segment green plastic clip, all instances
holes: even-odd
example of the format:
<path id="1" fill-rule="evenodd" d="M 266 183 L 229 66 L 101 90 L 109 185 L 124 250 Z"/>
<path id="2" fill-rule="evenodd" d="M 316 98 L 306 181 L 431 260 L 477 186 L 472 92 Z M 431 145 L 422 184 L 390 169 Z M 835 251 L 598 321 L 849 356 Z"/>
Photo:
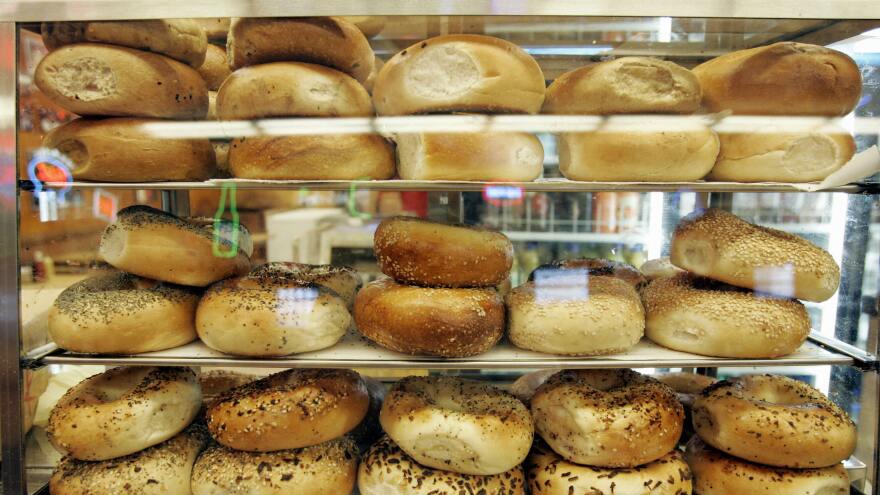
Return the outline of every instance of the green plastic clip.
<path id="1" fill-rule="evenodd" d="M 351 181 L 347 201 L 347 209 L 351 217 L 367 220 L 372 216 L 368 213 L 359 211 L 357 208 L 356 198 L 355 194 L 357 190 L 357 185 L 361 180 L 366 181 L 370 180 L 368 176 L 367 177 L 353 181 Z"/>
<path id="2" fill-rule="evenodd" d="M 240 228 L 239 230 L 240 222 L 239 215 L 236 204 L 236 184 L 233 182 L 223 182 L 218 207 L 213 220 L 213 233 L 212 252 L 215 257 L 226 258 L 232 258 L 238 255 Z M 223 219 L 226 207 L 227 199 L 227 195 L 229 198 L 229 204 L 232 221 L 230 222 Z M 231 234 L 225 237 L 222 231 L 229 228 L 231 224 Z M 224 245 L 231 245 L 229 250 L 224 250 Z"/>

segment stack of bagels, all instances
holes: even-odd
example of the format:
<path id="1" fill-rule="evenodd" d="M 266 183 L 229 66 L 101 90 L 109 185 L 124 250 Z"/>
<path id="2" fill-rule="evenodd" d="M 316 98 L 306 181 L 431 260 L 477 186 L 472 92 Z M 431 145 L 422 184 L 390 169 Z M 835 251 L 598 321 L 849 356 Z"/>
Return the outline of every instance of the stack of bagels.
<path id="1" fill-rule="evenodd" d="M 449 357 L 466 357 L 484 353 L 496 344 L 504 333 L 505 317 L 503 299 L 495 287 L 507 279 L 512 265 L 513 249 L 507 237 L 498 232 L 458 225 L 449 225 L 408 217 L 395 217 L 381 222 L 374 235 L 374 250 L 380 270 L 390 278 L 383 278 L 366 285 L 357 295 L 355 303 L 355 322 L 360 333 L 383 347 L 407 354 Z"/>
<path id="2" fill-rule="evenodd" d="M 206 61 L 207 41 L 204 31 L 196 22 L 184 19 L 171 20 L 71 22 L 44 23 L 42 29 L 44 42 L 50 53 L 42 59 L 35 72 L 35 84 L 47 97 L 60 106 L 83 117 L 62 125 L 45 136 L 42 146 L 60 151 L 68 159 L 73 179 L 113 182 L 183 181 L 203 181 L 215 174 L 215 155 L 209 139 L 164 139 L 152 135 L 144 128 L 157 119 L 204 119 L 209 111 L 208 87 L 197 69 Z"/>
<path id="3" fill-rule="evenodd" d="M 656 277 L 641 291 L 646 313 L 646 336 L 658 344 L 676 350 L 711 356 L 738 358 L 766 358 L 783 356 L 795 352 L 808 337 L 811 327 L 810 315 L 799 299 L 816 302 L 827 300 L 836 292 L 840 279 L 840 268 L 828 252 L 800 237 L 781 231 L 751 224 L 726 211 L 712 208 L 698 210 L 683 218 L 673 233 L 670 260 L 679 270 L 658 270 Z"/>

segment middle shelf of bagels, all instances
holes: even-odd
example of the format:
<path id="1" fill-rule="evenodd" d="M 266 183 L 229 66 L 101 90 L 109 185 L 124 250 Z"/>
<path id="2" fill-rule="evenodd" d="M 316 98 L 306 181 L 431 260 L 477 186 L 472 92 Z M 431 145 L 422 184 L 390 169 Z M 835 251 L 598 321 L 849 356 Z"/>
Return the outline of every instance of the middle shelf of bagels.
<path id="1" fill-rule="evenodd" d="M 547 87 L 546 76 L 533 55 L 510 41 L 479 34 L 440 35 L 411 45 L 382 62 L 374 53 L 369 40 L 378 28 L 341 17 L 234 19 L 226 32 L 215 33 L 213 43 L 226 41 L 226 50 L 210 42 L 196 22 L 186 19 L 113 22 L 45 23 L 42 28 L 44 42 L 51 51 L 37 66 L 33 82 L 52 101 L 81 117 L 46 134 L 42 145 L 65 158 L 73 184 L 88 187 L 88 181 L 162 186 L 163 182 L 210 185 L 209 180 L 281 186 L 286 181 L 375 181 L 391 188 L 396 181 L 430 189 L 435 184 L 511 182 L 590 190 L 622 183 L 696 189 L 770 188 L 797 190 L 791 184 L 818 183 L 850 162 L 857 150 L 853 138 L 835 119 L 851 113 L 863 91 L 858 66 L 847 54 L 828 48 L 786 41 L 725 54 L 689 69 L 669 61 L 648 57 L 625 57 L 593 63 L 562 73 Z M 556 133 L 554 158 L 548 156 L 533 130 Z M 565 185 L 546 181 L 545 164 L 557 163 Z M 880 153 L 863 159 L 880 162 Z M 840 184 L 863 178 L 848 176 Z"/>

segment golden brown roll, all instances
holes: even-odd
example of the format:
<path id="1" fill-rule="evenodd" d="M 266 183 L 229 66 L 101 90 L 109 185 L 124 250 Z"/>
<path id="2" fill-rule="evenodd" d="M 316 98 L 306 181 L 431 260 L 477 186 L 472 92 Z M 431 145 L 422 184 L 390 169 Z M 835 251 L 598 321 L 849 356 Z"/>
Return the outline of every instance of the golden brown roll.
<path id="1" fill-rule="evenodd" d="M 51 52 L 42 59 L 36 69 L 34 83 L 53 102 L 74 113 L 82 115 L 149 117 L 175 119 L 202 119 L 208 114 L 208 99 L 207 88 L 203 79 L 193 68 L 165 56 L 118 46 L 88 43 L 64 46 Z"/>
<path id="2" fill-rule="evenodd" d="M 836 292 L 840 279 L 840 268 L 828 252 L 800 237 L 778 230 L 751 224 L 726 211 L 712 208 L 696 210 L 682 219 L 672 235 L 670 259 L 673 264 L 688 271 L 733 285 L 771 294 L 817 302 L 827 300 Z"/>
<path id="3" fill-rule="evenodd" d="M 103 43 L 122 46 L 161 54 L 198 68 L 204 62 L 207 46 L 207 38 L 201 26 L 189 19 L 155 19 L 150 20 L 67 22 L 50 22 L 42 24 L 41 29 L 44 44 L 50 50 L 54 50 L 62 46 L 84 42 Z"/>
<path id="4" fill-rule="evenodd" d="M 226 79 L 218 94 L 218 117 L 224 120 L 298 116 L 308 117 L 373 116 L 373 109 L 369 94 L 363 86 L 350 76 L 340 71 L 314 64 L 294 62 L 277 62 L 245 67 L 237 70 Z"/>
<path id="5" fill-rule="evenodd" d="M 497 285 L 508 277 L 513 260 L 513 248 L 508 238 L 500 232 L 462 225 L 450 225 L 409 217 L 394 217 L 381 222 L 374 235 L 374 249 L 378 265 L 382 272 L 398 281 L 417 285 L 451 287 L 487 287 Z"/>
<path id="6" fill-rule="evenodd" d="M 538 113 L 544 100 L 545 82 L 541 68 L 531 56 L 518 46 L 505 40 L 488 36 L 467 34 L 436 36 L 415 44 L 398 53 L 385 63 L 376 79 L 373 90 L 373 101 L 379 115 L 401 115 L 458 111 L 481 113 Z"/>
<path id="7" fill-rule="evenodd" d="M 125 456 L 102 461 L 81 461 L 66 456 L 55 468 L 49 482 L 49 490 L 52 495 L 79 495 L 136 493 L 142 495 L 191 495 L 190 483 L 192 470 L 197 457 L 206 447 L 210 438 L 203 425 L 193 424 L 180 434 L 162 443 L 138 452 Z"/>
<path id="8" fill-rule="evenodd" d="M 227 61 L 225 50 L 218 46 L 209 44 L 207 48 L 205 59 L 203 63 L 197 68 L 198 73 L 202 76 L 206 83 L 209 91 L 217 91 L 225 80 L 231 73 Z"/>
<path id="9" fill-rule="evenodd" d="M 283 450 L 272 452 L 246 452 L 213 445 L 201 455 L 193 468 L 192 483 L 192 495 L 246 494 L 250 495 L 333 494 L 350 494 L 357 480 L 358 454 L 354 441 L 347 437 L 341 437 L 320 444 L 293 450 Z"/>
<path id="10" fill-rule="evenodd" d="M 513 344 L 524 349 L 558 355 L 590 356 L 625 352 L 639 342 L 645 332 L 645 314 L 636 289 L 628 283 L 618 278 L 607 276 L 591 276 L 576 270 L 567 270 L 568 274 L 542 279 L 526 283 L 512 290 L 505 300 L 508 311 L 508 337 Z"/>
<path id="11" fill-rule="evenodd" d="M 360 495 L 386 495 L 390 493 L 397 495 L 433 495 L 451 493 L 514 495 L 525 495 L 525 478 L 521 466 L 516 466 L 509 471 L 495 475 L 473 475 L 457 473 L 446 470 L 428 468 L 418 463 L 408 455 L 389 438 L 385 436 L 368 450 L 361 461 L 358 476 L 358 487 Z"/>
<path id="12" fill-rule="evenodd" d="M 832 466 L 848 458 L 856 447 L 856 427 L 847 414 L 819 391 L 804 383 L 787 377 L 768 375 L 750 375 L 721 381 L 705 389 L 697 396 L 693 408 L 693 423 L 696 431 L 704 441 L 723 452 L 749 461 L 772 466 L 794 468 L 815 468 Z"/>
<path id="13" fill-rule="evenodd" d="M 421 465 L 436 469 L 474 475 L 497 475 L 514 469 L 524 460 L 532 444 L 534 430 L 528 409 L 515 397 L 488 384 L 444 376 L 411 376 L 400 380 L 391 387 L 382 406 L 380 421 L 383 429 L 394 443 Z"/>
<path id="14" fill-rule="evenodd" d="M 654 379 L 627 369 L 608 370 L 566 370 L 553 375 L 538 388 L 531 401 L 531 410 L 536 430 L 554 451 L 569 462 L 609 468 L 632 467 L 656 461 L 674 449 L 682 431 L 684 415 L 683 408 L 670 388 Z"/>
<path id="15" fill-rule="evenodd" d="M 633 266 L 625 262 L 596 258 L 588 258 L 584 257 L 562 260 L 558 260 L 538 266 L 529 276 L 528 281 L 550 282 L 557 277 L 563 277 L 559 279 L 564 283 L 566 277 L 577 276 L 589 277 L 604 276 L 614 277 L 629 283 L 637 290 L 647 283 L 645 276 Z"/>
<path id="16" fill-rule="evenodd" d="M 336 134 L 319 136 L 285 136 L 238 138 L 233 140 L 228 157 L 230 171 L 235 177 L 249 179 L 284 180 L 384 180 L 393 177 L 395 170 L 394 150 L 391 144 L 379 135 L 367 134 Z"/>
<path id="17" fill-rule="evenodd" d="M 355 428 L 365 418 L 370 401 L 364 380 L 355 371 L 334 369 L 290 369 L 222 393 L 210 406 L 206 414 L 209 432 L 221 444 L 232 449 L 260 452 L 300 448 L 325 442 L 341 436 Z"/>
<path id="18" fill-rule="evenodd" d="M 797 300 L 762 296 L 755 293 L 688 273 L 682 273 L 673 277 L 655 279 L 641 292 L 646 314 L 645 336 L 658 344 L 676 350 L 711 356 L 737 358 L 767 358 L 783 356 L 795 352 L 805 341 L 811 329 L 810 317 L 804 305 Z"/>
<path id="19" fill-rule="evenodd" d="M 691 71 L 672 62 L 646 57 L 622 57 L 615 59 L 591 64 L 565 73 L 556 78 L 548 88 L 542 112 L 553 114 L 584 114 L 593 115 L 659 113 L 689 114 L 699 110 L 702 95 L 699 82 Z"/>
<path id="20" fill-rule="evenodd" d="M 226 17 L 218 17 L 216 18 L 193 18 L 191 20 L 197 23 L 204 31 L 208 40 L 225 41 L 229 30 L 230 22 L 230 18 Z"/>
<path id="21" fill-rule="evenodd" d="M 372 38 L 379 34 L 385 26 L 385 16 L 343 16 L 341 17 L 359 28 L 367 38 Z"/>
<path id="22" fill-rule="evenodd" d="M 720 181 L 749 182 L 803 182 L 820 181 L 846 164 L 853 156 L 856 150 L 855 141 L 851 135 L 842 130 L 837 133 L 780 133 L 767 130 L 767 132 L 745 133 L 720 133 L 720 153 L 717 161 L 709 175 L 709 179 Z"/>
<path id="23" fill-rule="evenodd" d="M 431 288 L 403 285 L 385 277 L 368 284 L 357 294 L 354 315 L 358 331 L 366 337 L 384 347 L 404 354 L 450 357 L 468 357 L 486 352 L 500 340 L 504 330 L 504 305 L 501 297 L 494 288 Z"/>
<path id="24" fill-rule="evenodd" d="M 119 367 L 91 377 L 71 388 L 57 403 L 52 410 L 46 430 L 50 441 L 58 450 L 80 460 L 99 461 L 129 455 L 170 439 L 185 429 L 197 415 L 202 405 L 202 396 L 197 377 L 191 369 L 182 367 L 167 368 L 151 367 Z"/>
<path id="25" fill-rule="evenodd" d="M 246 273 L 250 268 L 250 258 L 253 248 L 249 233 L 244 226 L 225 221 L 219 222 L 215 233 L 215 222 L 208 219 L 181 218 L 145 205 L 134 205 L 118 211 L 116 222 L 108 226 L 103 233 L 99 249 L 100 257 L 118 269 L 149 278 L 190 286 L 206 286 L 221 279 Z"/>
<path id="26" fill-rule="evenodd" d="M 560 172 L 568 179 L 582 181 L 646 181 L 659 182 L 692 181 L 702 179 L 712 170 L 719 152 L 719 138 L 713 131 L 707 128 L 688 130 L 675 130 L 657 131 L 644 129 L 628 131 L 609 129 L 585 133 L 566 133 L 559 135 L 557 142 Z"/>
<path id="27" fill-rule="evenodd" d="M 710 112 L 732 111 L 737 114 L 772 115 L 808 115 L 841 116 L 851 112 L 860 98 L 862 86 L 860 72 L 855 62 L 846 54 L 826 47 L 793 42 L 780 42 L 765 46 L 731 52 L 708 61 L 694 68 L 693 72 L 699 80 L 703 91 L 703 106 Z"/>
<path id="28" fill-rule="evenodd" d="M 398 162 L 398 175 L 405 180 L 434 180 L 512 182 L 531 182 L 543 173 L 544 149 L 537 137 L 528 133 L 467 133 L 447 134 L 405 133 L 394 137 Z"/>
<path id="29" fill-rule="evenodd" d="M 542 442 L 537 441 L 524 466 L 532 495 L 608 494 L 621 495 L 690 495 L 692 486 L 691 472 L 681 453 L 675 450 L 652 462 L 631 468 L 605 468 L 576 464 L 567 461 L 554 452 Z"/>
<path id="30" fill-rule="evenodd" d="M 851 493 L 848 473 L 842 464 L 837 464 L 830 467 L 814 469 L 793 469 L 772 467 L 753 463 L 727 455 L 707 445 L 695 435 L 688 443 L 685 458 L 693 474 L 694 493 L 700 495 L 739 495 L 757 493 L 763 493 L 777 495 L 802 495 L 806 494 L 827 495 L 846 495 Z"/>
<path id="31" fill-rule="evenodd" d="M 324 349 L 335 344 L 344 336 L 352 321 L 345 299 L 335 292 L 306 280 L 280 261 L 258 266 L 245 276 L 223 280 L 211 286 L 199 303 L 196 315 L 196 326 L 199 337 L 207 346 L 225 353 L 242 356 L 281 356 Z"/>
<path id="32" fill-rule="evenodd" d="M 327 66 L 346 73 L 363 83 L 368 77 L 374 65 L 374 54 L 366 37 L 355 25 L 341 17 L 279 17 L 275 18 L 236 18 L 232 20 L 227 41 L 229 64 L 233 70 L 246 66 L 282 61 L 304 62 Z"/>
<path id="33" fill-rule="evenodd" d="M 73 167 L 71 173 L 74 179 L 107 182 L 201 181 L 212 177 L 216 169 L 213 149 L 208 139 L 170 139 L 153 137 L 143 126 L 160 121 L 152 119 L 126 118 L 77 119 L 56 127 L 43 138 L 43 147 L 57 150 L 67 157 Z"/>
<path id="34" fill-rule="evenodd" d="M 58 346 L 73 352 L 113 354 L 132 354 L 169 349 L 189 343 L 196 339 L 195 326 L 195 310 L 199 302 L 200 294 L 192 289 L 163 283 L 129 274 L 118 272 L 85 279 L 70 286 L 59 295 L 48 312 L 48 334 Z"/>

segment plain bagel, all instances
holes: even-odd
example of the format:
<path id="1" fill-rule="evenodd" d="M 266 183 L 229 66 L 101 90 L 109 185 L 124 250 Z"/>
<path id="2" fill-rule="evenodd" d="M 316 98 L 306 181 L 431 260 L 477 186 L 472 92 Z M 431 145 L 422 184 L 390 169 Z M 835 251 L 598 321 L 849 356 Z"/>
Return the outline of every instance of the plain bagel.
<path id="1" fill-rule="evenodd" d="M 804 383 L 787 377 L 767 375 L 749 375 L 719 382 L 702 391 L 693 405 L 693 423 L 696 431 L 704 441 L 721 451 L 749 461 L 772 466 L 794 468 L 817 468 L 835 465 L 848 458 L 856 447 L 856 428 L 848 415 L 819 391 Z"/>
<path id="2" fill-rule="evenodd" d="M 76 283 L 64 290 L 54 302 L 48 313 L 48 331 L 51 338 L 58 346 L 73 352 L 120 354 L 132 354 L 162 350 L 177 347 L 195 340 L 195 311 L 200 295 L 193 289 L 166 284 L 120 272 L 116 272 L 86 279 Z"/>
<path id="3" fill-rule="evenodd" d="M 336 369 L 290 369 L 224 392 L 211 404 L 206 414 L 209 431 L 217 442 L 232 449 L 259 452 L 299 448 L 318 444 L 341 436 L 355 428 L 367 414 L 370 400 L 365 382 L 355 371 Z"/>
<path id="4" fill-rule="evenodd" d="M 52 444 L 60 451 L 80 460 L 99 461 L 132 454 L 172 438 L 186 428 L 197 415 L 202 404 L 201 390 L 195 373 L 190 368 L 120 367 L 88 378 L 69 390 L 58 402 L 52 410 L 46 431 Z"/>
<path id="5" fill-rule="evenodd" d="M 531 400 L 531 410 L 536 430 L 554 451 L 569 462 L 611 468 L 632 467 L 656 461 L 675 448 L 683 428 L 684 412 L 673 391 L 667 386 L 651 378 L 628 369 L 607 370 L 564 370 L 550 377 L 537 390 Z"/>
<path id="6" fill-rule="evenodd" d="M 335 292 L 306 280 L 284 263 L 276 262 L 255 267 L 248 275 L 224 280 L 211 286 L 200 301 L 196 315 L 196 326 L 199 337 L 207 346 L 225 353 L 246 356 L 280 356 L 323 349 L 335 345 L 344 335 L 353 321 L 345 300 Z"/>
<path id="7" fill-rule="evenodd" d="M 531 446 L 534 432 L 528 409 L 515 397 L 488 384 L 452 377 L 434 376 L 418 377 L 412 376 L 397 381 L 385 397 L 380 416 L 381 427 L 399 447 L 420 464 L 432 468 L 458 473 L 478 475 L 494 475 L 506 472 L 518 466 L 525 458 Z"/>
<path id="8" fill-rule="evenodd" d="M 219 222 L 219 229 L 210 219 L 182 218 L 145 205 L 134 205 L 118 211 L 116 222 L 108 226 L 103 232 L 99 249 L 99 256 L 118 269 L 145 277 L 189 286 L 206 286 L 221 279 L 246 273 L 250 268 L 250 258 L 253 248 L 249 233 L 245 227 L 224 220 Z"/>
<path id="9" fill-rule="evenodd" d="M 409 217 L 395 217 L 381 222 L 374 235 L 374 249 L 379 267 L 382 272 L 400 282 L 417 285 L 451 287 L 486 287 L 498 285 L 508 277 L 513 261 L 513 248 L 509 239 L 499 232 L 461 225 L 450 225 Z"/>
<path id="10" fill-rule="evenodd" d="M 418 463 L 392 441 L 389 437 L 385 436 L 372 446 L 365 454 L 360 464 L 358 476 L 358 487 L 360 495 L 413 495 L 464 494 L 525 495 L 525 479 L 522 467 L 516 466 L 510 470 L 499 474 L 486 476 L 463 474 L 445 470 L 427 468 Z"/>
<path id="11" fill-rule="evenodd" d="M 684 217 L 673 232 L 670 249 L 670 259 L 674 265 L 697 274 L 725 282 L 729 284 L 771 294 L 817 302 L 828 300 L 836 291 L 840 281 L 840 268 L 828 252 L 800 237 L 789 233 L 752 224 L 724 210 L 711 208 L 697 210 Z"/>

